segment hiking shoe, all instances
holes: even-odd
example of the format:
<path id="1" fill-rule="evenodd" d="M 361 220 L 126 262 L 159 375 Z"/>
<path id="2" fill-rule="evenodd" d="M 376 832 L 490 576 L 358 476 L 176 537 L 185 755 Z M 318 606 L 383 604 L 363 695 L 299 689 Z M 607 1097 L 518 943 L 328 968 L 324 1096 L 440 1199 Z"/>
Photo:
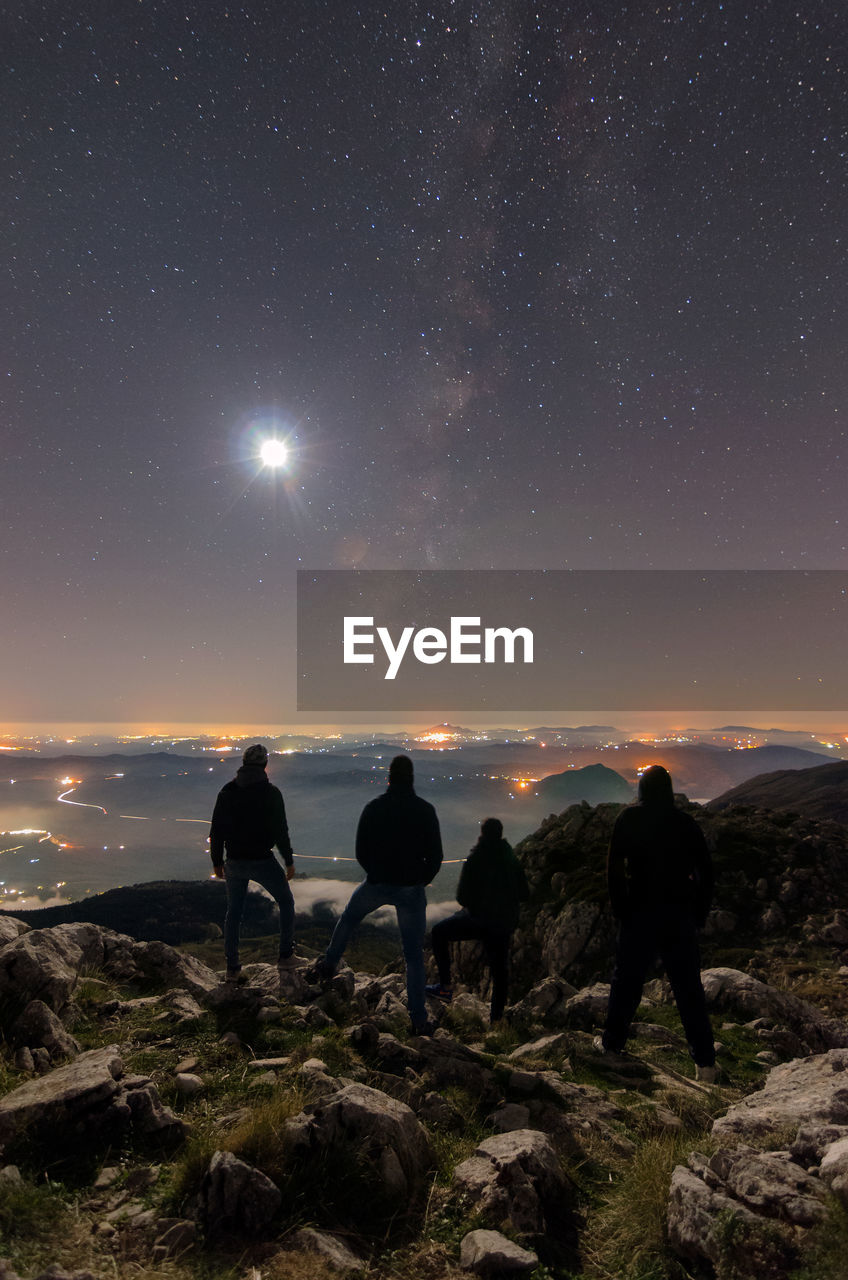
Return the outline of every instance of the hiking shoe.
<path id="1" fill-rule="evenodd" d="M 436 1024 L 432 1021 L 427 1019 L 422 1023 L 411 1022 L 411 1030 L 413 1035 L 425 1037 L 432 1037 L 436 1029 Z"/>
<path id="2" fill-rule="evenodd" d="M 714 1065 L 706 1066 L 696 1065 L 696 1070 L 695 1077 L 696 1081 L 706 1084 L 715 1084 L 717 1077 L 717 1069 Z"/>
<path id="3" fill-rule="evenodd" d="M 319 958 L 306 972 L 305 976 L 309 982 L 322 984 L 330 982 L 334 976 L 336 971 L 336 966 L 331 964 L 325 956 Z"/>
<path id="4" fill-rule="evenodd" d="M 597 1035 L 592 1042 L 592 1048 L 599 1054 L 606 1057 L 611 1060 L 624 1058 L 627 1056 L 624 1050 L 615 1050 L 605 1046 L 602 1035 Z"/>
<path id="5" fill-rule="evenodd" d="M 446 1004 L 450 1004 L 452 1000 L 452 989 L 439 983 L 431 984 L 425 986 L 425 994 Z"/>
<path id="6" fill-rule="evenodd" d="M 242 983 L 246 981 L 245 976 L 242 971 L 241 966 L 236 967 L 228 967 L 226 971 L 226 982 L 231 983 Z"/>
<path id="7" fill-rule="evenodd" d="M 294 950 L 286 956 L 280 956 L 277 962 L 277 968 L 282 971 L 292 970 L 300 965 L 300 959 Z"/>

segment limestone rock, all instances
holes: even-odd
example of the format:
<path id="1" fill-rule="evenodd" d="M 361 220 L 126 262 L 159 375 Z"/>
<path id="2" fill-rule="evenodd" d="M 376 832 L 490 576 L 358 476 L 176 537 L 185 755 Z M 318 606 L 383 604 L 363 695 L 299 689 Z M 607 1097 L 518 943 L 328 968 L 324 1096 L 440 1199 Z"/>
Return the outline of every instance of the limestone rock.
<path id="1" fill-rule="evenodd" d="M 10 916 L 0 915 L 0 948 L 1 948 L 22 934 L 30 931 L 31 926 L 23 921 Z"/>
<path id="2" fill-rule="evenodd" d="M 468 1233 L 463 1239 L 460 1248 L 460 1267 L 482 1276 L 516 1274 L 533 1270 L 538 1264 L 538 1257 L 534 1252 L 524 1249 L 496 1231 L 481 1229 Z"/>
<path id="3" fill-rule="evenodd" d="M 713 1124 L 713 1134 L 725 1141 L 752 1141 L 789 1128 L 822 1124 L 848 1125 L 848 1048 L 831 1050 L 824 1054 L 779 1065 L 770 1071 L 763 1089 L 740 1100 Z"/>
<path id="4" fill-rule="evenodd" d="M 80 1050 L 80 1045 L 67 1031 L 61 1021 L 48 1005 L 37 998 L 27 1004 L 21 1014 L 16 1018 L 9 1031 L 9 1039 L 14 1048 L 29 1048 L 42 1047 L 46 1049 L 52 1060 L 76 1056 Z"/>
<path id="5" fill-rule="evenodd" d="M 131 950 L 131 957 L 137 971 L 146 977 L 169 987 L 187 991 L 202 1003 L 220 985 L 217 976 L 210 968 L 194 957 L 159 941 L 144 942 L 133 942 Z"/>
<path id="6" fill-rule="evenodd" d="M 798 1255 L 787 1232 L 764 1220 L 721 1190 L 712 1188 L 689 1167 L 679 1166 L 672 1173 L 668 1211 L 668 1235 L 670 1247 L 685 1258 L 701 1264 L 706 1259 L 714 1269 L 732 1258 L 739 1275 L 757 1276 L 759 1280 L 784 1280 L 789 1270 L 797 1263 Z"/>
<path id="7" fill-rule="evenodd" d="M 330 1233 L 307 1227 L 299 1230 L 291 1237 L 289 1243 L 299 1249 L 317 1254 L 337 1270 L 344 1271 L 361 1269 L 364 1265 L 364 1260 L 356 1253 L 339 1237 Z"/>
<path id="8" fill-rule="evenodd" d="M 531 989 L 511 1010 L 513 1017 L 533 1021 L 540 1020 L 547 1026 L 565 1026 L 565 1008 L 567 1000 L 576 993 L 576 988 L 562 979 L 555 977 L 547 977 Z"/>
<path id="9" fill-rule="evenodd" d="M 294 1154 L 304 1157 L 339 1143 L 353 1143 L 361 1155 L 371 1163 L 385 1193 L 410 1195 L 432 1160 L 427 1135 L 411 1108 L 380 1091 L 352 1081 L 328 1096 L 308 1105 L 299 1115 L 286 1123 L 285 1132 Z"/>
<path id="10" fill-rule="evenodd" d="M 526 1129 L 498 1135 L 481 1143 L 471 1158 L 464 1161 L 454 1171 L 453 1186 L 471 1201 L 484 1219 L 495 1226 L 510 1222 L 515 1231 L 535 1233 L 543 1232 L 560 1224 L 566 1214 L 567 1192 L 566 1180 L 549 1137 L 537 1131 Z"/>
<path id="11" fill-rule="evenodd" d="M 203 1091 L 204 1087 L 204 1083 L 201 1077 L 193 1073 L 183 1072 L 175 1075 L 175 1084 L 179 1093 L 185 1097 L 188 1097 Z"/>
<path id="12" fill-rule="evenodd" d="M 522 1044 L 512 1051 L 508 1056 L 511 1061 L 518 1060 L 524 1058 L 543 1057 L 557 1052 L 566 1053 L 569 1047 L 569 1038 L 562 1033 L 549 1035 L 533 1041 Z"/>
<path id="13" fill-rule="evenodd" d="M 281 1192 L 271 1179 L 252 1166 L 239 1159 L 231 1152 L 217 1151 L 213 1155 L 202 1183 L 199 1198 L 200 1215 L 208 1234 L 213 1235 L 230 1232 L 262 1235 L 266 1233 L 282 1202 Z"/>
<path id="14" fill-rule="evenodd" d="M 589 1031 L 604 1024 L 609 1000 L 610 984 L 596 983 L 591 986 L 580 990 L 566 1001 L 563 1012 L 563 1018 L 565 1025 Z"/>
<path id="15" fill-rule="evenodd" d="M 131 1126 L 141 1132 L 167 1135 L 177 1141 L 184 1133 L 184 1124 L 167 1108 L 162 1106 L 155 1088 L 146 1077 L 125 1077 L 117 1045 L 82 1053 L 74 1061 L 24 1083 L 0 1100 L 0 1149 L 15 1140 L 25 1129 L 29 1139 L 52 1144 L 70 1142 L 84 1134 L 87 1139 L 111 1140 Z"/>
<path id="16" fill-rule="evenodd" d="M 848 1044 L 848 1022 L 828 1017 L 808 1002 L 789 993 L 783 992 L 739 970 L 728 968 L 713 968 L 702 971 L 702 981 L 709 1008 L 722 1012 L 741 1013 L 746 1020 L 765 1018 L 786 1027 L 798 1037 L 810 1054 Z"/>

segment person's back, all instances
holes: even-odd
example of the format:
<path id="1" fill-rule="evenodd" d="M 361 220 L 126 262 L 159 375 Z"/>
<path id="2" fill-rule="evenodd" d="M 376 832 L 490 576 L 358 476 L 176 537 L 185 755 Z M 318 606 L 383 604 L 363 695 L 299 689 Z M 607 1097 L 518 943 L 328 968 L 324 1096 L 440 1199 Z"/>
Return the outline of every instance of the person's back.
<path id="1" fill-rule="evenodd" d="M 427 1034 L 432 1029 L 426 1012 L 423 943 L 426 924 L 426 888 L 442 864 L 442 843 L 435 807 L 415 794 L 413 763 L 406 755 L 396 756 L 390 763 L 387 792 L 367 804 L 360 817 L 356 838 L 356 857 L 366 873 L 366 880 L 356 888 L 336 925 L 325 955 L 315 964 L 315 976 L 321 980 L 330 980 L 356 926 L 372 911 L 391 904 L 396 910 L 407 974 L 407 998 L 413 1031 Z"/>
<path id="2" fill-rule="evenodd" d="M 437 816 L 434 806 L 416 794 L 411 781 L 403 777 L 391 781 L 385 792 L 366 805 L 359 820 L 356 839 L 356 858 L 367 874 L 367 883 L 374 884 L 405 885 L 429 884 L 439 869 L 442 859 L 441 840 Z"/>
<path id="3" fill-rule="evenodd" d="M 690 910 L 700 922 L 704 919 L 709 908 L 713 885 L 711 863 L 702 831 L 691 816 L 671 805 L 642 801 L 622 811 L 615 824 L 609 850 L 609 884 L 613 913 L 619 918 L 628 912 L 664 906 L 674 906 Z"/>
<path id="4" fill-rule="evenodd" d="M 457 890 L 457 900 L 463 910 L 435 924 L 430 935 L 440 980 L 426 988 L 428 994 L 448 1004 L 452 1000 L 450 943 L 477 939 L 482 942 L 492 975 L 491 1022 L 497 1022 L 503 1015 L 507 999 L 509 949 L 512 932 L 518 923 L 520 903 L 530 895 L 523 869 L 509 844 L 503 837 L 503 825 L 499 819 L 489 817 L 481 825 L 481 834 L 463 866 Z"/>
<path id="5" fill-rule="evenodd" d="M 529 894 L 523 869 L 507 840 L 496 836 L 488 838 L 483 836 L 473 848 L 463 866 L 457 891 L 457 901 L 473 916 L 495 929 L 511 932 L 518 925 L 520 904 Z"/>
<path id="6" fill-rule="evenodd" d="M 617 1052 L 624 1048 L 650 966 L 659 955 L 669 979 L 700 1080 L 715 1080 L 715 1051 L 700 973 L 697 931 L 709 909 L 713 885 L 712 864 L 704 836 L 693 817 L 675 808 L 671 778 L 663 766 L 651 766 L 640 778 L 637 803 L 623 810 L 615 822 L 608 857 L 608 881 L 612 911 L 620 925 L 605 1030 L 595 1043 L 604 1052 Z"/>

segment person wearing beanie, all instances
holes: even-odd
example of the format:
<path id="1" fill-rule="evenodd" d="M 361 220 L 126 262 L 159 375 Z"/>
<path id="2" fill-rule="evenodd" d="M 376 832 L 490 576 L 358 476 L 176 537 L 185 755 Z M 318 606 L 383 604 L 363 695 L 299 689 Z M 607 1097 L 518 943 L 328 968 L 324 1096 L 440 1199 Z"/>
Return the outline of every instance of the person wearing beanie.
<path id="1" fill-rule="evenodd" d="M 238 981 L 240 975 L 239 944 L 240 924 L 250 881 L 258 883 L 272 895 L 279 908 L 280 931 L 278 964 L 281 969 L 292 968 L 297 962 L 294 953 L 294 900 L 289 884 L 294 875 L 293 855 L 282 794 L 267 778 L 268 751 L 263 744 L 255 744 L 246 749 L 235 778 L 222 788 L 215 803 L 209 838 L 214 877 L 226 880 L 227 904 L 224 933 L 227 981 Z M 285 865 L 285 870 L 273 854 L 277 848 Z"/>
<path id="2" fill-rule="evenodd" d="M 332 977 L 354 930 L 368 914 L 388 904 L 396 910 L 406 968 L 408 1008 L 414 1032 L 427 1035 L 431 1029 L 426 1010 L 423 947 L 426 924 L 426 888 L 441 867 L 443 856 L 439 823 L 434 807 L 413 791 L 413 764 L 407 755 L 398 755 L 391 761 L 386 792 L 366 805 L 360 817 L 356 837 L 356 858 L 366 873 L 366 880 L 355 890 L 336 925 L 327 952 L 315 965 L 315 976 L 325 982 Z"/>
<path id="3" fill-rule="evenodd" d="M 495 817 L 482 821 L 480 836 L 462 867 L 456 897 L 463 910 L 437 923 L 432 930 L 432 945 L 440 982 L 425 987 L 427 994 L 448 1004 L 452 1000 L 450 943 L 465 940 L 478 940 L 482 942 L 492 977 L 490 1020 L 493 1024 L 503 1016 L 507 995 L 509 950 L 512 933 L 518 924 L 520 903 L 528 898 L 529 890 L 522 866 L 509 844 L 503 837 L 503 823 Z"/>
<path id="4" fill-rule="evenodd" d="M 620 926 L 605 1029 L 594 1045 L 602 1052 L 620 1053 L 624 1048 L 650 966 L 659 956 L 670 982 L 699 1080 L 712 1084 L 716 1078 L 714 1040 L 700 974 L 700 958 L 697 934 L 709 912 L 713 890 L 712 862 L 702 831 L 695 819 L 675 806 L 671 776 L 661 765 L 651 766 L 640 776 L 636 803 L 622 810 L 615 822 L 608 855 L 608 883 L 612 912 Z"/>

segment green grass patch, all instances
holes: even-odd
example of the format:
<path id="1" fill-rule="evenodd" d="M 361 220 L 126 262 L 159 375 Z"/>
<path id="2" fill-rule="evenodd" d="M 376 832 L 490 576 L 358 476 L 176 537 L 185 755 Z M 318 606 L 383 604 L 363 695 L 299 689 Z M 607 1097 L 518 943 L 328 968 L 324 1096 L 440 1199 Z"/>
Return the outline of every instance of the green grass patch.
<path id="1" fill-rule="evenodd" d="M 15 1242 L 49 1240 L 62 1230 L 63 1222 L 69 1215 L 69 1209 L 59 1192 L 58 1186 L 47 1181 L 36 1183 L 23 1179 L 19 1182 L 8 1180 L 0 1181 L 0 1240 Z"/>

